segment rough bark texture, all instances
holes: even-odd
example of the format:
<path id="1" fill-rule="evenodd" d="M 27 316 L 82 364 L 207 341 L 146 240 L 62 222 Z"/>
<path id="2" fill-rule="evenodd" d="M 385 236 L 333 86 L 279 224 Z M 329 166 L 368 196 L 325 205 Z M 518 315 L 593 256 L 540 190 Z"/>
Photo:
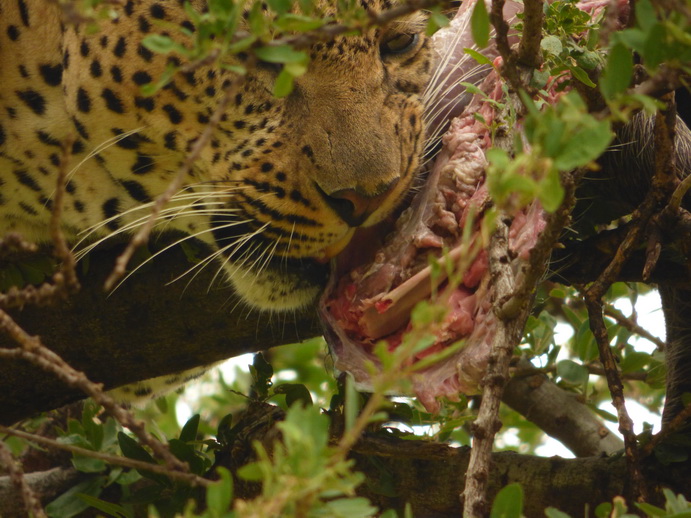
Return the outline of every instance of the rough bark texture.
<path id="1" fill-rule="evenodd" d="M 111 271 L 116 252 L 111 250 L 92 253 L 87 272 L 82 277 L 83 288 L 76 296 L 53 307 L 28 307 L 11 313 L 28 332 L 40 336 L 44 343 L 77 369 L 84 371 L 93 381 L 102 382 L 109 388 L 214 362 L 244 353 L 302 340 L 319 334 L 319 327 L 312 313 L 273 316 L 254 313 L 237 303 L 230 289 L 212 280 L 216 269 L 208 268 L 188 283 L 187 278 L 166 285 L 191 266 L 180 250 L 168 252 L 129 279 L 109 296 L 102 289 L 104 279 Z M 33 366 L 16 360 L 3 360 L 0 364 L 0 423 L 9 424 L 38 412 L 58 407 L 84 397 L 81 393 Z M 0 337 L 0 347 L 15 347 L 3 333 Z"/>

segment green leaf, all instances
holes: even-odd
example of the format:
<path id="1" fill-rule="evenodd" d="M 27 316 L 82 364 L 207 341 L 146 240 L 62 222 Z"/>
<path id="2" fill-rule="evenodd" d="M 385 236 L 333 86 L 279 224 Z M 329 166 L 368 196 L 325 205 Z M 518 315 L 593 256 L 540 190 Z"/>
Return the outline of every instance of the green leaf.
<path id="1" fill-rule="evenodd" d="M 313 404 L 312 396 L 307 388 L 304 384 L 293 384 L 287 383 L 275 387 L 274 392 L 278 394 L 285 394 L 286 398 L 286 404 L 289 408 L 291 406 L 296 402 L 302 402 L 306 406 Z"/>
<path id="2" fill-rule="evenodd" d="M 355 497 L 353 498 L 342 498 L 326 502 L 324 511 L 327 513 L 324 515 L 333 518 L 366 518 L 376 516 L 378 509 L 372 505 L 368 499 L 361 497 Z"/>
<path id="3" fill-rule="evenodd" d="M 255 55 L 261 60 L 270 63 L 284 64 L 291 63 L 306 63 L 309 59 L 306 53 L 302 51 L 298 51 L 294 49 L 289 45 L 269 45 L 255 49 Z"/>
<path id="4" fill-rule="evenodd" d="M 634 503 L 638 508 L 642 510 L 650 517 L 663 517 L 668 515 L 665 510 L 647 503 Z"/>
<path id="5" fill-rule="evenodd" d="M 545 515 L 549 518 L 572 518 L 567 514 L 555 508 L 551 507 L 547 507 L 545 510 Z"/>
<path id="6" fill-rule="evenodd" d="M 264 36 L 267 31 L 268 25 L 266 17 L 260 2 L 256 2 L 252 4 L 248 17 L 250 30 L 253 36 L 261 37 Z"/>
<path id="7" fill-rule="evenodd" d="M 639 52 L 644 48 L 647 34 L 639 29 L 629 29 L 615 33 L 613 40 L 620 43 L 633 50 Z"/>
<path id="8" fill-rule="evenodd" d="M 648 365 L 651 359 L 650 354 L 633 350 L 627 350 L 623 360 L 619 363 L 623 373 L 629 373 L 637 371 Z"/>
<path id="9" fill-rule="evenodd" d="M 103 477 L 92 477 L 72 487 L 49 504 L 45 508 L 46 513 L 52 518 L 70 518 L 79 514 L 86 510 L 90 505 L 83 500 L 77 497 L 79 493 L 95 497 L 100 494 L 105 478 Z"/>
<path id="10" fill-rule="evenodd" d="M 563 51 L 563 46 L 560 40 L 557 36 L 549 35 L 544 37 L 540 43 L 542 50 L 549 54 L 557 56 Z"/>
<path id="11" fill-rule="evenodd" d="M 132 512 L 119 505 L 105 501 L 84 493 L 78 493 L 76 496 L 90 506 L 103 512 L 115 518 L 131 518 L 134 516 Z"/>
<path id="12" fill-rule="evenodd" d="M 155 462 L 153 458 L 137 441 L 121 431 L 118 434 L 118 442 L 121 450 L 124 455 L 129 458 L 145 462 L 153 463 Z"/>
<path id="13" fill-rule="evenodd" d="M 605 121 L 597 121 L 588 115 L 582 128 L 574 132 L 569 135 L 568 145 L 564 146 L 559 155 L 555 157 L 555 166 L 561 171 L 570 171 L 577 167 L 583 166 L 596 159 L 603 154 L 608 147 L 613 137 L 613 133 L 611 132 L 609 122 Z"/>
<path id="14" fill-rule="evenodd" d="M 586 367 L 571 360 L 565 359 L 557 363 L 557 375 L 567 382 L 573 385 L 584 385 L 588 380 L 589 373 Z"/>
<path id="15" fill-rule="evenodd" d="M 597 518 L 609 518 L 612 510 L 612 504 L 608 502 L 605 502 L 598 505 L 595 510 L 595 514 Z"/>
<path id="16" fill-rule="evenodd" d="M 664 61 L 674 57 L 675 53 L 679 53 L 679 49 L 671 49 L 667 43 L 667 32 L 665 27 L 662 23 L 657 23 L 652 26 L 650 30 L 643 49 L 642 54 L 645 64 L 648 69 L 655 70 Z"/>
<path id="17" fill-rule="evenodd" d="M 470 93 L 474 95 L 485 95 L 479 87 L 471 83 L 465 82 L 461 82 L 460 85 L 464 87 L 466 91 L 466 92 Z M 491 148 L 487 151 L 489 152 L 490 151 L 496 148 Z"/>
<path id="18" fill-rule="evenodd" d="M 179 440 L 183 442 L 191 442 L 196 440 L 200 418 L 200 414 L 195 414 L 186 422 L 182 429 L 180 433 Z"/>
<path id="19" fill-rule="evenodd" d="M 292 31 L 297 32 L 308 32 L 319 28 L 325 25 L 328 21 L 327 19 L 313 18 L 297 14 L 288 13 L 276 20 L 275 25 L 284 31 L 288 32 Z"/>
<path id="20" fill-rule="evenodd" d="M 464 48 L 464 52 L 472 57 L 478 64 L 485 65 L 492 65 L 492 61 L 489 58 L 473 49 L 469 48 Z M 469 83 L 461 83 L 464 84 L 471 84 Z M 478 88 L 476 87 L 473 85 L 474 88 Z M 478 90 L 479 92 L 479 87 Z"/>
<path id="21" fill-rule="evenodd" d="M 586 363 L 595 360 L 599 355 L 599 351 L 596 343 L 591 331 L 590 330 L 589 319 L 585 319 L 578 328 L 574 340 L 574 351 L 578 356 L 581 361 Z"/>
<path id="22" fill-rule="evenodd" d="M 150 463 L 155 464 L 153 457 L 135 440 L 124 433 L 121 430 L 118 434 L 118 442 L 123 455 L 129 458 Z M 164 486 L 170 486 L 171 484 L 170 480 L 163 475 L 143 470 L 136 470 L 143 476 L 155 481 Z"/>
<path id="23" fill-rule="evenodd" d="M 644 32 L 649 32 L 656 23 L 657 21 L 657 16 L 654 8 L 652 4 L 649 0 L 637 0 L 635 5 L 636 23 Z"/>
<path id="24" fill-rule="evenodd" d="M 607 411 L 590 404 L 586 405 L 596 414 L 603 418 L 605 420 L 609 422 L 615 423 L 619 422 L 617 416 Z"/>
<path id="25" fill-rule="evenodd" d="M 348 375 L 345 382 L 345 392 L 344 411 L 345 431 L 347 432 L 353 428 L 360 409 L 359 406 L 360 397 L 355 387 L 355 382 L 352 376 Z"/>
<path id="26" fill-rule="evenodd" d="M 438 6 L 434 7 L 430 10 L 430 17 L 429 15 L 427 26 L 425 31 L 427 36 L 432 36 L 439 28 L 449 26 L 450 21 L 441 11 Z"/>
<path id="27" fill-rule="evenodd" d="M 597 86 L 590 78 L 584 70 L 580 67 L 570 66 L 569 69 L 573 77 L 585 85 L 589 87 L 594 88 Z"/>
<path id="28" fill-rule="evenodd" d="M 489 18 L 484 0 L 479 0 L 473 9 L 471 17 L 471 32 L 474 41 L 479 48 L 485 48 L 488 44 L 489 40 L 490 28 Z"/>
<path id="29" fill-rule="evenodd" d="M 499 491 L 494 501 L 490 515 L 490 518 L 521 518 L 523 507 L 523 491 L 521 485 L 517 483 L 513 483 L 506 486 Z"/>
<path id="30" fill-rule="evenodd" d="M 294 84 L 294 76 L 287 70 L 285 69 L 281 71 L 276 79 L 274 86 L 273 95 L 278 98 L 282 98 L 288 96 L 292 92 Z"/>
<path id="31" fill-rule="evenodd" d="M 611 100 L 617 95 L 626 91 L 630 84 L 633 72 L 633 61 L 631 53 L 625 46 L 619 43 L 614 45 L 610 52 L 606 66 L 601 77 L 599 85 L 602 93 L 607 100 Z"/>
<path id="32" fill-rule="evenodd" d="M 545 87 L 552 76 L 551 75 L 549 70 L 533 70 L 530 85 L 540 89 Z"/>
<path id="33" fill-rule="evenodd" d="M 538 193 L 538 197 L 545 211 L 551 213 L 555 211 L 561 206 L 565 193 L 561 184 L 559 172 L 556 168 L 551 168 L 545 178 L 540 183 L 540 192 Z"/>
<path id="34" fill-rule="evenodd" d="M 138 481 L 142 479 L 142 477 L 136 470 L 132 469 L 133 470 L 123 471 L 117 476 L 115 480 L 119 485 L 126 486 Z"/>
<path id="35" fill-rule="evenodd" d="M 142 41 L 142 45 L 148 49 L 154 52 L 158 53 L 165 54 L 173 50 L 177 46 L 176 42 L 169 37 L 158 34 L 152 34 L 145 37 Z"/>
<path id="36" fill-rule="evenodd" d="M 170 451 L 180 460 L 189 464 L 192 472 L 199 475 L 203 474 L 205 470 L 205 465 L 202 459 L 196 452 L 193 446 L 177 439 L 171 439 L 168 444 Z"/>
<path id="37" fill-rule="evenodd" d="M 226 468 L 218 467 L 216 470 L 221 479 L 217 481 L 206 489 L 206 503 L 213 516 L 222 516 L 229 510 L 233 497 L 233 480 L 231 474 Z"/>
<path id="38" fill-rule="evenodd" d="M 238 469 L 237 472 L 238 476 L 245 480 L 255 482 L 259 482 L 263 480 L 263 473 L 260 466 L 259 462 L 254 462 L 245 465 Z"/>
<path id="39" fill-rule="evenodd" d="M 106 463 L 103 460 L 81 455 L 74 454 L 74 455 L 71 461 L 74 467 L 79 471 L 87 473 L 96 473 L 105 471 L 107 467 Z"/>
<path id="40" fill-rule="evenodd" d="M 271 9 L 277 13 L 281 15 L 285 15 L 291 8 L 292 4 L 291 0 L 266 0 L 266 2 Z"/>

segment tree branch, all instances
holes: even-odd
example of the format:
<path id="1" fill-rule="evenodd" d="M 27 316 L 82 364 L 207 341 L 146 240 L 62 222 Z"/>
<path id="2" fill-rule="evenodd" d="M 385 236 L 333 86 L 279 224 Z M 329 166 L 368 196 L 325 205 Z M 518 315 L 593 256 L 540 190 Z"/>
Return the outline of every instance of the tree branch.
<path id="1" fill-rule="evenodd" d="M 605 427 L 584 404 L 579 401 L 574 394 L 567 392 L 551 382 L 545 374 L 534 368 L 526 361 L 524 365 L 519 365 L 519 370 L 508 383 L 503 395 L 503 402 L 534 423 L 547 434 L 558 440 L 579 457 L 597 456 L 602 454 L 610 455 L 624 448 L 622 441 Z"/>
<path id="2" fill-rule="evenodd" d="M 101 289 L 120 250 L 94 251 L 82 268 L 81 281 L 83 290 L 58 306 L 26 308 L 9 312 L 17 323 L 32 334 L 41 336 L 43 342 L 77 370 L 109 389 L 129 383 L 181 371 L 241 354 L 309 338 L 321 333 L 313 313 L 248 319 L 248 309 L 238 305 L 231 289 L 214 285 L 214 271 L 206 268 L 188 284 L 183 280 L 168 284 L 190 266 L 180 248 L 161 255 L 108 296 Z M 10 424 L 20 419 L 84 398 L 82 392 L 45 373 L 41 369 L 22 360 L 3 360 L 0 367 L 0 424 Z M 5 336 L 0 336 L 0 347 L 11 349 L 17 346 Z"/>

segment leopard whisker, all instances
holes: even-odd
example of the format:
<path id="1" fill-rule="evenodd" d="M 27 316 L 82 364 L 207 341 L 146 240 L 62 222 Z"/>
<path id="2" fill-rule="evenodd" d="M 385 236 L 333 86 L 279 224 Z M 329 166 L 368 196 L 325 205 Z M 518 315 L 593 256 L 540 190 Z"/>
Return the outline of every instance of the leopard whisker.
<path id="1" fill-rule="evenodd" d="M 235 250 L 226 255 L 227 251 L 234 246 L 236 249 L 240 246 L 256 233 L 256 232 L 237 237 L 237 239 L 212 253 L 169 282 L 175 282 L 181 279 L 195 270 L 197 270 L 188 282 L 188 285 L 201 271 L 205 267 L 221 256 L 227 255 L 220 268 L 221 272 L 225 265 L 235 253 Z M 204 232 L 229 228 L 237 225 L 251 222 L 251 220 L 240 220 L 238 221 L 232 221 L 227 224 L 214 227 L 198 233 L 194 237 Z M 208 289 L 210 289 L 218 276 L 218 272 L 211 281 Z M 269 226 L 267 222 L 260 230 Z"/>
<path id="2" fill-rule="evenodd" d="M 164 207 L 158 215 L 157 220 L 164 220 L 171 222 L 198 203 L 202 203 L 206 206 L 215 205 L 221 206 L 225 205 L 226 199 L 233 191 L 225 190 L 221 192 L 214 190 L 202 192 L 190 191 L 193 187 L 205 184 L 197 184 L 190 186 L 186 186 L 171 198 L 171 203 L 191 200 L 191 202 L 183 205 L 175 205 Z M 145 215 L 127 224 L 120 227 L 103 238 L 98 240 L 96 244 L 100 244 L 105 240 L 127 232 L 134 231 L 148 220 L 151 208 L 155 202 L 151 201 L 133 207 L 104 220 L 93 226 L 80 232 L 81 238 L 75 245 L 75 249 L 91 236 L 114 222 L 140 211 L 145 211 Z M 224 209 L 192 209 L 197 212 L 189 212 L 189 214 L 214 214 L 227 211 L 234 212 L 234 209 Z M 218 198 L 224 201 L 210 201 L 214 198 Z M 239 186 L 234 189 L 239 190 Z"/>
<path id="3" fill-rule="evenodd" d="M 209 227 L 192 234 L 188 234 L 167 245 L 162 249 L 157 251 L 138 265 L 122 279 L 114 289 L 116 289 L 139 269 L 163 253 L 180 244 L 190 239 L 197 239 L 204 234 L 213 231 L 214 229 Z M 201 261 L 168 283 L 169 285 L 181 278 L 194 269 L 211 261 L 215 258 L 218 252 L 216 252 L 201 260 Z M 223 228 L 228 228 L 237 225 L 247 223 L 249 220 L 239 221 L 235 221 L 222 227 Z"/>

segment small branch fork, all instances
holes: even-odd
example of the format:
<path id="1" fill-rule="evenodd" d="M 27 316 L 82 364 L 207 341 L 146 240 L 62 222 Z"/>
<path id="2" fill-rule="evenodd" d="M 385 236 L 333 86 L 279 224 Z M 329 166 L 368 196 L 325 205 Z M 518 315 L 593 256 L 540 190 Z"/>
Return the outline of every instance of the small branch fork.
<path id="1" fill-rule="evenodd" d="M 653 335 L 647 330 L 641 327 L 634 318 L 627 317 L 611 305 L 606 305 L 604 308 L 604 314 L 614 319 L 619 325 L 633 333 L 637 334 L 641 337 L 646 339 L 655 344 L 659 351 L 665 351 L 667 344 L 663 340 Z"/>

